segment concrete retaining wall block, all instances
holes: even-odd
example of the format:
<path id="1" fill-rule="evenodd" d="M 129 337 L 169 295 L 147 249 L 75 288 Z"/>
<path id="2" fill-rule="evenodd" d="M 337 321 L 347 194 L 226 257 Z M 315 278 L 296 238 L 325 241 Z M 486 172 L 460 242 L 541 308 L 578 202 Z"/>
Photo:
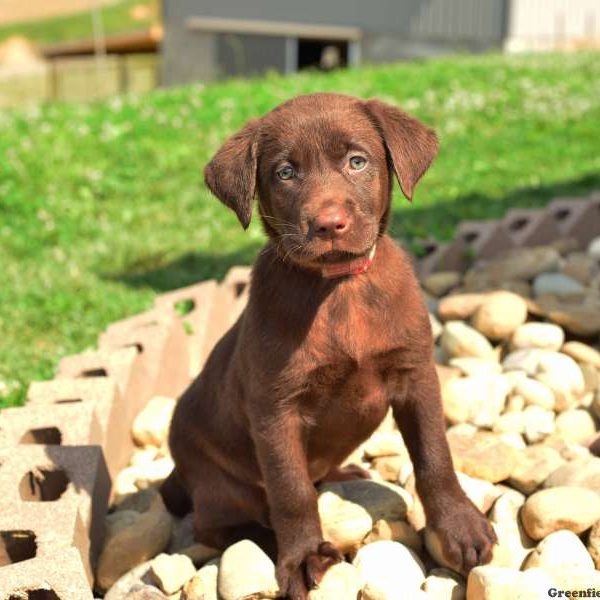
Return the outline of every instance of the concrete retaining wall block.
<path id="1" fill-rule="evenodd" d="M 0 582 L 5 576 L 7 566 L 27 563 L 36 558 L 54 561 L 58 552 L 65 549 L 75 548 L 80 557 L 89 587 L 93 581 L 93 570 L 90 558 L 90 543 L 85 526 L 76 504 L 71 502 L 62 502 L 58 505 L 51 502 L 37 503 L 39 504 L 18 502 L 7 511 L 5 507 L 0 510 Z M 0 591 L 4 592 L 4 587 L 0 585 Z"/>
<path id="2" fill-rule="evenodd" d="M 102 445 L 103 435 L 94 404 L 70 404 L 55 405 L 50 411 L 46 406 L 32 405 L 24 407 L 3 409 L 0 413 L 0 446 L 25 444 L 66 445 Z"/>
<path id="3" fill-rule="evenodd" d="M 133 447 L 130 432 L 134 416 L 120 393 L 115 379 L 110 377 L 91 377 L 79 379 L 58 379 L 50 381 L 33 382 L 28 389 L 27 398 L 29 406 L 42 406 L 51 415 L 54 409 L 65 406 L 76 407 L 83 405 L 93 405 L 102 434 L 100 444 L 103 448 L 107 465 L 112 479 L 128 463 Z"/>
<path id="4" fill-rule="evenodd" d="M 215 296 L 214 308 L 210 317 L 204 344 L 201 354 L 204 360 L 206 359 L 218 341 L 229 329 L 234 324 L 246 303 L 250 279 L 251 267 L 243 266 L 236 266 L 229 270 L 223 282 L 218 286 Z"/>
<path id="5" fill-rule="evenodd" d="M 600 195 L 594 194 L 589 199 L 569 198 L 557 198 L 549 204 L 548 210 L 552 215 L 556 222 L 561 236 L 566 237 L 572 237 L 578 241 L 581 249 L 585 249 L 587 245 L 592 239 L 600 234 Z"/>
<path id="6" fill-rule="evenodd" d="M 145 405 L 152 395 L 152 383 L 137 348 L 133 347 L 85 352 L 81 354 L 65 357 L 60 361 L 56 379 L 98 377 L 112 377 L 116 381 L 128 412 L 124 417 L 128 419 L 131 415 L 136 416 Z"/>
<path id="7" fill-rule="evenodd" d="M 463 242 L 456 241 L 452 243 L 438 243 L 434 241 L 429 241 L 424 246 L 425 255 L 417 262 L 415 267 L 419 276 L 423 278 L 432 273 L 440 271 L 463 271 L 466 267 L 468 262 L 468 258 L 465 253 L 465 247 Z"/>
<path id="8" fill-rule="evenodd" d="M 10 600 L 14 598 L 26 598 L 44 600 L 93 600 L 87 575 L 79 553 L 76 548 L 65 548 L 54 551 L 50 556 L 42 556 L 0 568 L 0 600 Z"/>
<path id="9" fill-rule="evenodd" d="M 544 209 L 513 209 L 508 211 L 505 217 L 502 221 L 502 225 L 512 240 L 516 247 L 524 247 L 548 244 L 551 243 L 560 237 L 560 233 L 555 218 L 551 213 Z"/>
<path id="10" fill-rule="evenodd" d="M 89 538 L 89 553 L 84 557 L 93 566 L 102 542 L 104 531 L 104 520 L 108 506 L 110 481 L 103 454 L 100 446 L 57 446 L 24 445 L 0 448 L 0 491 L 0 514 L 6 517 L 5 528 L 10 527 L 10 516 L 18 509 L 31 520 L 23 520 L 18 529 L 31 529 L 35 532 L 34 524 L 42 523 L 58 533 L 59 526 L 55 521 L 55 516 L 63 514 L 68 516 L 74 511 L 80 515 L 86 539 Z"/>
<path id="11" fill-rule="evenodd" d="M 464 221 L 459 226 L 457 230 L 456 243 L 464 246 L 464 254 L 471 259 L 489 259 L 514 247 L 514 243 L 510 236 L 498 221 Z"/>
<path id="12" fill-rule="evenodd" d="M 190 381 L 188 365 L 188 351 L 187 336 L 181 321 L 168 312 L 155 309 L 112 324 L 107 329 L 99 338 L 99 349 L 107 350 L 131 347 L 137 350 L 148 375 L 151 396 L 162 395 L 175 397 L 181 394 Z"/>
<path id="13" fill-rule="evenodd" d="M 206 357 L 203 353 L 207 333 L 212 316 L 215 310 L 215 303 L 217 299 L 218 287 L 216 280 L 209 280 L 201 283 L 162 294 L 155 299 L 155 307 L 172 315 L 181 322 L 186 332 L 189 358 L 189 378 L 194 379 L 200 372 L 204 364 Z"/>

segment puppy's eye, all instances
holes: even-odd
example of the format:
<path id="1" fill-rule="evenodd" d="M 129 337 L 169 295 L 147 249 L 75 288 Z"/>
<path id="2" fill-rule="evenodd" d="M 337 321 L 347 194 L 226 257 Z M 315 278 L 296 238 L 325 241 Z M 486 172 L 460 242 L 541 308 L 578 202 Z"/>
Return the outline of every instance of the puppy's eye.
<path id="1" fill-rule="evenodd" d="M 292 166 L 288 165 L 283 167 L 276 172 L 277 176 L 282 180 L 289 180 L 293 178 L 295 174 L 295 172 Z"/>
<path id="2" fill-rule="evenodd" d="M 367 162 L 365 158 L 361 156 L 352 156 L 349 161 L 350 167 L 354 170 L 361 170 L 365 168 Z"/>

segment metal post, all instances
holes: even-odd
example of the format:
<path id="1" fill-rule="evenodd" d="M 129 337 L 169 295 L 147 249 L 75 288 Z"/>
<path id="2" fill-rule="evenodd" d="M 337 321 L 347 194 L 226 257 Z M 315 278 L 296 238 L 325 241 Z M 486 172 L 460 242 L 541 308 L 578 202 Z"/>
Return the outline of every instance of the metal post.
<path id="1" fill-rule="evenodd" d="M 101 0 L 91 0 L 91 13 L 93 33 L 94 43 L 94 52 L 96 60 L 96 68 L 97 90 L 102 90 L 101 84 L 102 74 L 105 70 L 106 56 L 106 42 L 102 15 Z"/>
<path id="2" fill-rule="evenodd" d="M 117 65 L 118 63 L 119 81 L 119 89 L 120 93 L 124 94 L 129 91 L 129 70 L 130 66 L 127 60 L 127 55 L 119 55 Z"/>
<path id="3" fill-rule="evenodd" d="M 48 79 L 49 83 L 48 90 L 48 99 L 53 100 L 57 100 L 59 97 L 59 85 L 58 64 L 56 58 L 52 58 L 48 64 Z"/>
<path id="4" fill-rule="evenodd" d="M 290 74 L 294 73 L 298 71 L 298 48 L 299 42 L 298 38 L 286 37 L 285 40 L 285 68 L 284 70 L 285 74 Z"/>
<path id="5" fill-rule="evenodd" d="M 362 53 L 361 41 L 350 41 L 348 44 L 348 66 L 355 67 L 361 65 Z"/>

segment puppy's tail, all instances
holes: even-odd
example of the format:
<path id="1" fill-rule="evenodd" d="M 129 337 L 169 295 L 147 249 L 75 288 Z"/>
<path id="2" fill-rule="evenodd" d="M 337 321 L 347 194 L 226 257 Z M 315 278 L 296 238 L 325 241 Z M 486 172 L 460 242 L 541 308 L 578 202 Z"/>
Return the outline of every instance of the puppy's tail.
<path id="1" fill-rule="evenodd" d="M 193 507 L 191 499 L 175 470 L 173 470 L 162 484 L 160 488 L 160 493 L 165 504 L 170 513 L 178 517 L 182 517 L 192 511 Z"/>

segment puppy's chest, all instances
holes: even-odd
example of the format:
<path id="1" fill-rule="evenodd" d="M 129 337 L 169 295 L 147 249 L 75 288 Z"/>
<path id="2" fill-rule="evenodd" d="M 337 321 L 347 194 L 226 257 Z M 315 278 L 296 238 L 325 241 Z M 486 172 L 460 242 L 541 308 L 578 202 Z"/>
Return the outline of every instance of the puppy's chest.
<path id="1" fill-rule="evenodd" d="M 338 356 L 336 360 L 317 366 L 307 373 L 306 384 L 307 396 L 315 398 L 329 398 L 341 396 L 364 399 L 375 398 L 381 395 L 387 397 L 391 394 L 396 393 L 402 388 L 403 371 L 399 366 L 401 352 L 397 351 L 391 351 L 385 354 L 377 355 L 358 362 L 350 357 Z"/>
<path id="2" fill-rule="evenodd" d="M 376 402 L 400 390 L 405 361 L 410 353 L 406 345 L 406 341 L 392 315 L 386 317 L 363 306 L 355 307 L 349 306 L 346 311 L 340 311 L 338 307 L 334 306 L 319 314 L 303 350 L 308 360 L 302 362 L 307 366 L 304 375 L 308 402 L 343 396 Z"/>
<path id="3" fill-rule="evenodd" d="M 410 353 L 410 328 L 405 325 L 394 304 L 383 301 L 373 305 L 368 303 L 364 298 L 355 298 L 347 294 L 340 299 L 334 297 L 317 311 L 313 324 L 305 340 L 304 349 L 317 365 L 334 365 L 345 360 L 362 369 L 385 371 L 391 366 L 398 365 L 406 359 Z"/>
<path id="4" fill-rule="evenodd" d="M 345 432 L 345 440 L 350 442 L 348 446 L 354 446 L 369 435 L 385 417 L 393 396 L 404 396 L 406 381 L 403 371 L 397 368 L 396 352 L 392 351 L 386 355 L 378 355 L 358 362 L 351 358 L 340 356 L 333 362 L 315 367 L 308 375 L 305 381 L 304 392 L 300 397 L 300 409 L 313 436 L 318 436 L 318 443 L 315 439 L 310 443 L 338 447 L 338 439 L 341 431 Z M 346 448 L 342 454 L 350 450 Z"/>
<path id="5" fill-rule="evenodd" d="M 404 394 L 407 369 L 430 358 L 432 350 L 416 309 L 406 310 L 402 299 L 392 290 L 357 281 L 354 287 L 341 288 L 328 296 L 312 315 L 310 325 L 297 340 L 297 345 L 281 374 L 281 386 L 288 390 L 291 396 L 301 397 L 307 414 L 324 418 L 333 418 L 341 411 L 358 418 L 369 416 L 369 421 L 379 415 L 391 397 Z"/>

